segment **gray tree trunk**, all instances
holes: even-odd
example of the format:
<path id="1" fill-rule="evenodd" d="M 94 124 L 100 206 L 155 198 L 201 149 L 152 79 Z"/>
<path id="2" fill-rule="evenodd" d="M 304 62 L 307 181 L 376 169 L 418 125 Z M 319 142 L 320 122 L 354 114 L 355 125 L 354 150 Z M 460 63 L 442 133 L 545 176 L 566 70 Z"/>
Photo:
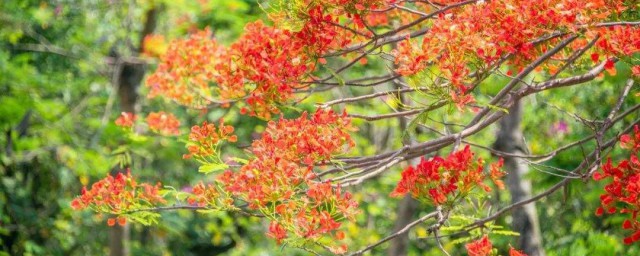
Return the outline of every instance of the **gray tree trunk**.
<path id="1" fill-rule="evenodd" d="M 406 195 L 402 200 L 399 205 L 396 216 L 396 223 L 395 221 L 393 232 L 395 232 L 403 228 L 414 220 L 412 218 L 418 207 L 418 202 L 409 195 Z M 390 241 L 390 246 L 388 250 L 388 255 L 395 256 L 402 256 L 407 255 L 407 250 L 409 246 L 409 241 L 408 232 L 398 236 Z"/>
<path id="2" fill-rule="evenodd" d="M 144 76 L 146 67 L 145 63 L 138 62 L 134 63 L 116 61 L 117 65 L 123 65 L 119 67 L 116 66 L 114 70 L 119 73 L 112 76 L 118 79 L 113 81 L 118 90 L 119 102 L 121 111 L 125 112 L 136 113 L 136 106 L 138 98 L 138 94 L 137 90 L 141 83 Z M 111 228 L 109 234 L 109 256 L 126 256 L 130 255 L 129 245 L 130 235 L 130 227 L 128 223 L 124 226 L 115 225 Z M 140 39 L 138 49 L 133 49 L 140 53 L 142 52 L 144 38 L 155 30 L 159 13 L 163 6 L 157 6 L 148 10 L 145 14 L 145 19 L 142 31 L 140 33 Z M 113 168 L 112 173 L 114 175 L 122 171 L 117 168 Z M 120 58 L 114 48 L 113 57 L 116 59 Z"/>
<path id="3" fill-rule="evenodd" d="M 119 75 L 118 85 L 118 89 L 120 108 L 123 112 L 135 113 L 138 96 L 137 89 L 143 78 L 145 69 L 144 64 L 136 63 L 122 63 L 123 66 Z M 110 228 L 109 237 L 109 246 L 110 256 L 126 256 L 130 255 L 129 246 L 128 244 L 130 239 L 129 223 L 124 226 L 116 225 Z M 112 169 L 112 175 L 115 175 L 119 172 L 125 171 L 116 167 Z M 116 70 L 120 70 L 117 67 Z"/>
<path id="4" fill-rule="evenodd" d="M 536 208 L 534 202 L 521 207 L 515 208 L 512 213 L 513 220 L 512 225 L 513 231 L 520 233 L 517 243 L 514 246 L 530 256 L 544 256 L 545 254 L 542 244 Z M 500 120 L 497 138 L 493 146 L 494 150 L 515 154 L 527 154 L 528 150 L 525 145 L 522 133 L 520 126 L 522 118 L 522 106 L 518 100 L 509 110 L 509 114 Z M 504 157 L 504 168 L 507 173 L 506 178 L 506 183 L 511 195 L 511 202 L 514 203 L 529 198 L 531 195 L 532 186 L 530 181 L 524 178 L 529 171 L 528 165 L 520 158 L 510 157 Z"/>
<path id="5" fill-rule="evenodd" d="M 413 221 L 413 216 L 418 208 L 418 201 L 414 199 L 409 195 L 406 195 L 399 204 L 396 216 L 396 221 L 394 225 L 393 232 L 400 230 Z M 402 256 L 407 255 L 407 250 L 409 246 L 409 241 L 408 232 L 398 236 L 390 241 L 390 246 L 388 250 L 388 255 L 397 256 Z M 401 116 L 399 119 L 400 130 L 403 132 L 407 130 L 408 124 L 407 119 Z M 408 145 L 416 143 L 416 142 L 410 132 L 403 140 L 403 144 Z M 408 103 L 403 94 L 397 94 L 397 96 L 404 105 L 407 105 Z M 418 159 L 414 159 L 408 162 L 412 165 L 418 165 Z M 396 88 L 401 88 L 397 84 Z"/>

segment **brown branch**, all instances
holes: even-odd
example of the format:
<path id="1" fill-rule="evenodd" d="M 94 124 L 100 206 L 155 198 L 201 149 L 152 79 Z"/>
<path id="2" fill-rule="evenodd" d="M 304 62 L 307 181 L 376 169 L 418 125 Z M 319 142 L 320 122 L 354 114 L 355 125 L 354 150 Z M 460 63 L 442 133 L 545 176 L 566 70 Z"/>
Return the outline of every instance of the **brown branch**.
<path id="1" fill-rule="evenodd" d="M 424 111 L 423 109 L 417 109 L 415 110 L 411 110 L 392 113 L 372 116 L 368 116 L 356 114 L 349 114 L 348 116 L 352 118 L 354 118 L 363 119 L 368 121 L 372 121 L 390 118 L 406 116 L 414 115 L 420 113 Z"/>
<path id="2" fill-rule="evenodd" d="M 495 106 L 508 95 L 514 87 L 518 85 L 522 79 L 528 75 L 540 65 L 542 64 L 551 57 L 563 49 L 576 39 L 578 38 L 578 35 L 573 35 L 568 38 L 564 40 L 553 48 L 535 60 L 535 61 L 528 65 L 497 94 L 488 104 L 488 106 L 482 109 L 479 114 L 475 116 L 473 120 L 468 125 L 473 125 L 477 123 L 493 109 L 492 106 Z"/>
<path id="3" fill-rule="evenodd" d="M 362 100 L 363 100 L 385 96 L 392 94 L 394 94 L 417 91 L 421 90 L 425 90 L 428 88 L 424 87 L 419 87 L 421 88 L 407 88 L 395 90 L 381 92 L 360 96 L 349 98 L 343 98 L 323 103 L 316 104 L 320 107 L 325 108 L 333 105 L 351 102 L 356 102 Z"/>
<path id="4" fill-rule="evenodd" d="M 433 218 L 437 216 L 438 212 L 432 212 L 408 224 L 408 225 L 394 233 L 378 241 L 350 254 L 350 255 L 355 256 L 363 255 L 363 253 L 368 251 L 379 245 L 384 243 L 398 236 L 407 232 L 412 228 L 431 218 Z"/>

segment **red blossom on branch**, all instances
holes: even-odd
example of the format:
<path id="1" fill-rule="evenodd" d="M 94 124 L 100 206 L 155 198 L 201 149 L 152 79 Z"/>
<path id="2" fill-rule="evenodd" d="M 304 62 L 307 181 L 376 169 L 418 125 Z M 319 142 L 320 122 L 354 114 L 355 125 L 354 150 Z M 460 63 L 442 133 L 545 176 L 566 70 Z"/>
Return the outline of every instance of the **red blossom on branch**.
<path id="1" fill-rule="evenodd" d="M 620 137 L 620 147 L 630 151 L 629 159 L 621 160 L 617 165 L 612 163 L 610 157 L 602 167 L 602 172 L 595 172 L 593 176 L 594 180 L 599 181 L 607 178 L 611 178 L 610 182 L 604 188 L 605 192 L 600 197 L 601 206 L 596 209 L 596 215 L 600 217 L 603 213 L 614 214 L 618 212 L 622 214 L 628 213 L 631 216 L 623 222 L 622 228 L 633 232 L 631 235 L 624 238 L 624 244 L 630 244 L 640 240 L 640 223 L 637 218 L 640 211 L 640 161 L 637 154 L 640 150 L 640 128 L 636 125 L 634 128 L 634 134 L 625 134 Z"/>
<path id="2" fill-rule="evenodd" d="M 205 159 L 208 157 L 218 155 L 217 148 L 221 141 L 237 142 L 237 136 L 233 134 L 234 129 L 233 126 L 225 125 L 223 119 L 221 119 L 217 128 L 214 124 L 205 122 L 200 126 L 197 125 L 192 127 L 189 136 L 189 142 L 187 146 L 189 153 L 184 155 L 183 158 L 186 159 L 193 157 L 197 159 Z"/>
<path id="3" fill-rule="evenodd" d="M 416 74 L 428 65 L 433 65 L 441 72 L 440 76 L 450 81 L 450 93 L 452 100 L 460 106 L 473 102 L 466 93 L 472 84 L 470 62 L 482 66 L 489 66 L 494 64 L 507 54 L 513 55 L 506 63 L 514 66 L 515 70 L 519 70 L 545 52 L 558 41 L 551 40 L 535 45 L 531 42 L 560 29 L 576 31 L 586 24 L 595 24 L 603 21 L 614 12 L 619 12 L 627 8 L 621 1 L 591 1 L 587 3 L 577 0 L 524 1 L 511 0 L 498 0 L 494 1 L 481 1 L 437 15 L 430 28 L 429 35 L 422 40 L 420 48 L 408 40 L 400 44 L 394 53 L 397 66 L 396 72 L 402 75 Z M 609 38 L 604 48 L 607 55 L 630 54 L 639 50 L 637 27 L 618 26 L 610 31 L 604 28 L 597 31 Z M 556 67 L 551 63 L 543 65 L 553 71 Z M 592 39 L 597 33 L 586 33 Z"/>
<path id="4" fill-rule="evenodd" d="M 488 192 L 492 189 L 482 182 L 488 177 L 501 189 L 505 187 L 500 179 L 505 173 L 499 169 L 502 165 L 502 160 L 495 164 L 492 164 L 489 175 L 485 174 L 483 170 L 485 162 L 481 159 L 474 159 L 474 153 L 471 152 L 468 144 L 464 149 L 454 152 L 446 158 L 442 158 L 438 156 L 428 160 L 422 158 L 420 162 L 416 167 L 410 166 L 405 169 L 402 173 L 402 178 L 391 195 L 399 197 L 409 193 L 416 199 L 425 199 L 435 205 L 452 204 L 454 199 L 459 199 L 467 194 L 476 187 L 480 187 Z"/>
<path id="5" fill-rule="evenodd" d="M 469 256 L 490 256 L 493 249 L 493 246 L 487 235 L 485 235 L 480 239 L 466 244 L 465 247 L 467 250 Z"/>
<path id="6" fill-rule="evenodd" d="M 158 194 L 162 184 L 151 185 L 146 183 L 138 184 L 129 171 L 125 174 L 119 172 L 115 177 L 110 175 L 103 179 L 94 183 L 89 190 L 83 188 L 80 196 L 74 199 L 71 203 L 73 210 L 81 210 L 89 208 L 97 212 L 119 215 L 124 214 L 131 210 L 152 206 L 157 203 L 163 203 L 166 201 Z M 116 222 L 116 218 L 110 218 L 107 223 L 112 227 Z M 122 225 L 127 221 L 122 215 L 117 221 Z"/>
<path id="7" fill-rule="evenodd" d="M 202 207 L 206 206 L 212 203 L 215 203 L 215 200 L 221 196 L 214 184 L 208 184 L 206 185 L 202 182 L 192 187 L 192 195 L 187 198 L 187 202 L 191 205 L 196 205 Z"/>
<path id="8" fill-rule="evenodd" d="M 199 94 L 209 95 L 208 83 L 213 77 L 213 67 L 211 62 L 218 54 L 220 47 L 211 37 L 211 31 L 207 29 L 194 34 L 187 39 L 183 39 L 175 40 L 170 43 L 166 52 L 162 57 L 162 61 L 159 65 L 155 73 L 148 77 L 146 85 L 151 88 L 148 97 L 164 96 L 181 104 L 193 106 L 204 106 L 206 103 Z"/>
<path id="9" fill-rule="evenodd" d="M 313 76 L 317 63 L 331 70 L 326 58 L 351 58 L 358 53 L 359 63 L 365 66 L 374 49 L 398 41 L 395 51 L 396 75 L 411 76 L 431 67 L 446 82 L 436 86 L 442 96 L 461 108 L 475 102 L 470 91 L 482 77 L 503 60 L 509 68 L 506 77 L 520 72 L 561 40 L 578 36 L 569 46 L 572 51 L 560 51 L 539 66 L 554 74 L 560 69 L 552 62 L 566 59 L 593 39 L 598 39 L 593 49 L 586 49 L 593 65 L 604 61 L 606 71 L 615 75 L 615 56 L 637 54 L 640 47 L 640 34 L 637 27 L 625 26 L 599 27 L 599 23 L 629 7 L 621 1 L 548 0 L 535 2 L 508 0 L 482 1 L 444 0 L 435 3 L 411 2 L 412 11 L 401 1 L 367 0 L 308 1 L 306 5 L 288 5 L 280 12 L 268 14 L 278 27 L 266 25 L 260 21 L 247 24 L 243 35 L 229 46 L 218 45 L 209 29 L 192 34 L 189 38 L 176 40 L 168 46 L 155 73 L 148 78 L 149 97 L 162 96 L 181 104 L 203 109 L 212 104 L 228 107 L 239 101 L 241 113 L 269 120 L 282 106 L 292 102 L 297 91 L 307 90 L 312 83 L 320 84 L 333 78 L 340 80 L 337 73 L 321 81 Z M 357 202 L 341 187 L 328 180 L 320 180 L 315 169 L 355 146 L 349 133 L 355 130 L 346 114 L 337 114 L 330 110 L 319 110 L 312 114 L 303 113 L 299 118 L 270 121 L 260 139 L 254 141 L 248 151 L 250 158 L 237 170 L 228 170 L 216 177 L 215 183 L 195 185 L 186 200 L 190 205 L 211 209 L 238 210 L 234 200 L 244 202 L 250 210 L 260 212 L 270 221 L 267 235 L 280 243 L 299 240 L 318 242 L 344 240 L 345 234 L 340 229 L 344 220 L 352 220 L 359 211 Z M 484 183 L 488 178 L 500 189 L 504 189 L 502 159 L 485 170 L 485 163 L 466 147 L 445 157 L 422 158 L 419 165 L 407 167 L 392 195 L 401 196 L 407 194 L 435 205 L 453 205 L 479 187 L 488 192 L 492 189 Z M 621 228 L 635 232 L 623 241 L 629 244 L 640 239 L 638 192 L 640 188 L 640 162 L 637 155 L 640 144 L 640 133 L 636 127 L 634 136 L 624 134 L 620 139 L 622 147 L 633 152 L 629 159 L 615 165 L 609 160 L 593 178 L 597 180 L 611 177 L 612 181 L 606 187 L 596 214 L 631 213 L 631 218 L 624 221 Z M 129 173 L 106 178 L 97 182 L 71 203 L 74 209 L 92 208 L 96 211 L 119 215 L 164 201 L 158 194 L 160 185 L 137 184 Z M 207 158 L 216 157 L 212 168 L 230 168 L 220 160 L 218 148 L 222 141 L 235 142 L 234 128 L 220 121 L 218 126 L 207 122 L 191 127 L 187 152 L 183 157 L 210 163 Z M 167 135 L 178 135 L 180 122 L 172 113 L 150 113 L 145 120 L 152 131 Z M 489 255 L 494 251 L 487 235 L 464 246 L 471 255 Z M 145 54 L 159 55 L 166 50 L 160 36 L 145 37 L 143 46 Z M 116 121 L 117 126 L 132 127 L 137 116 L 124 112 Z M 324 246 L 338 255 L 347 251 L 346 244 L 329 244 Z M 108 225 L 126 224 L 125 215 L 107 220 Z M 419 39 L 400 40 L 411 26 Z M 412 23 L 434 11 L 438 13 L 422 24 Z M 375 30 L 374 26 L 392 26 L 399 30 Z M 525 255 L 511 247 L 509 255 Z M 638 67 L 632 67 L 633 74 L 640 74 Z M 420 37 L 420 31 L 428 31 L 428 36 Z M 549 36 L 556 38 L 540 40 Z"/>
<path id="10" fill-rule="evenodd" d="M 228 102 L 243 99 L 248 107 L 243 108 L 242 113 L 270 120 L 271 115 L 281 113 L 277 105 L 288 102 L 293 96 L 294 89 L 304 87 L 300 84 L 315 68 L 314 58 L 325 52 L 338 42 L 342 41 L 338 35 L 341 30 L 327 22 L 334 18 L 325 14 L 316 7 L 308 12 L 309 19 L 299 32 L 275 28 L 265 25 L 260 21 L 247 24 L 245 28 L 245 34 L 229 47 L 219 46 L 211 37 L 211 32 L 207 30 L 194 34 L 188 39 L 175 41 L 171 44 L 158 69 L 147 81 L 147 86 L 151 87 L 150 97 L 161 95 L 185 105 L 203 107 L 215 99 L 224 102 L 223 106 L 228 106 Z M 216 83 L 216 87 L 210 87 L 209 83 Z"/>
<path id="11" fill-rule="evenodd" d="M 346 114 L 339 115 L 330 110 L 319 109 L 312 116 L 304 112 L 301 117 L 291 120 L 281 119 L 277 122 L 269 122 L 262 138 L 253 142 L 251 149 L 254 157 L 236 172 L 229 170 L 217 177 L 224 190 L 229 192 L 236 198 L 248 202 L 249 208 L 259 210 L 272 221 L 269 235 L 279 240 L 294 235 L 292 239 L 312 239 L 328 234 L 340 239 L 344 237 L 344 233 L 338 233 L 341 220 L 353 218 L 358 211 L 357 204 L 348 192 L 343 192 L 340 187 L 333 187 L 331 182 L 319 182 L 314 180 L 315 174 L 313 168 L 316 163 L 328 161 L 334 156 L 344 152 L 354 145 L 348 132 L 354 130 Z"/>
<path id="12" fill-rule="evenodd" d="M 521 251 L 517 250 L 510 246 L 509 252 L 509 256 L 527 256 L 527 254 L 526 254 Z"/>
<path id="13" fill-rule="evenodd" d="M 146 121 L 150 129 L 155 132 L 165 135 L 177 135 L 181 132 L 179 132 L 180 121 L 171 113 L 166 113 L 162 111 L 160 112 L 152 112 L 147 116 Z"/>
<path id="14" fill-rule="evenodd" d="M 118 126 L 125 128 L 129 128 L 133 127 L 134 124 L 137 118 L 138 117 L 134 114 L 129 112 L 122 112 L 120 116 L 116 119 L 115 124 Z"/>
<path id="15" fill-rule="evenodd" d="M 286 231 L 281 225 L 274 221 L 273 220 L 269 226 L 269 229 L 267 235 L 277 240 L 278 242 L 279 243 L 288 236 Z"/>

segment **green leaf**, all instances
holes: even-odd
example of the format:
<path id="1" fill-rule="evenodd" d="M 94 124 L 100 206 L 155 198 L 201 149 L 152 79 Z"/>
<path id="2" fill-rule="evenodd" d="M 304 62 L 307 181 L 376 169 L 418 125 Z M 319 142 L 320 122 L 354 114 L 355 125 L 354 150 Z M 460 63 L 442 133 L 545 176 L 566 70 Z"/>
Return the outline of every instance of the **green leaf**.
<path id="1" fill-rule="evenodd" d="M 223 170 L 228 168 L 228 165 L 227 165 L 223 163 L 212 163 L 210 164 L 206 164 L 199 167 L 198 171 L 202 173 L 208 174 L 209 173 L 218 171 Z"/>
<path id="2" fill-rule="evenodd" d="M 236 157 L 232 157 L 231 160 L 232 160 L 239 163 L 243 164 L 247 164 L 249 161 L 245 159 Z"/>
<path id="3" fill-rule="evenodd" d="M 219 210 L 213 209 L 205 209 L 203 210 L 196 210 L 196 212 L 204 214 L 208 214 L 217 213 L 219 212 Z"/>
<path id="4" fill-rule="evenodd" d="M 133 133 L 130 133 L 128 137 L 133 142 L 146 142 L 150 139 L 146 136 Z"/>
<path id="5" fill-rule="evenodd" d="M 127 146 L 121 145 L 123 146 L 120 146 L 111 152 L 113 156 L 114 155 L 123 154 L 127 152 L 129 151 L 127 150 L 129 150 Z"/>
<path id="6" fill-rule="evenodd" d="M 451 226 L 441 227 L 440 230 L 444 232 L 445 231 L 453 231 L 451 232 L 459 231 L 464 229 L 464 226 L 460 225 L 455 225 L 457 226 Z"/>
<path id="7" fill-rule="evenodd" d="M 403 136 L 408 136 L 412 134 L 413 134 L 416 129 L 416 127 L 420 124 L 426 123 L 428 120 L 429 114 L 430 112 L 425 110 L 417 115 L 413 120 L 411 120 L 407 126 L 407 130 L 403 131 Z"/>
<path id="8" fill-rule="evenodd" d="M 345 82 L 343 78 L 339 75 L 332 69 L 330 68 L 325 68 L 329 71 L 328 72 L 332 74 L 332 75 L 337 81 L 340 86 L 345 86 Z"/>
<path id="9" fill-rule="evenodd" d="M 454 244 L 454 245 L 466 243 L 472 240 L 474 240 L 470 237 L 462 237 L 462 238 L 451 240 L 450 244 L 451 243 Z"/>
<path id="10" fill-rule="evenodd" d="M 506 230 L 495 230 L 490 233 L 495 234 L 506 236 L 520 236 L 520 233 L 512 231 Z"/>
<path id="11" fill-rule="evenodd" d="M 176 200 L 180 201 L 184 201 L 186 198 L 190 196 L 190 193 L 182 192 L 183 191 L 179 191 L 175 192 L 175 194 Z"/>

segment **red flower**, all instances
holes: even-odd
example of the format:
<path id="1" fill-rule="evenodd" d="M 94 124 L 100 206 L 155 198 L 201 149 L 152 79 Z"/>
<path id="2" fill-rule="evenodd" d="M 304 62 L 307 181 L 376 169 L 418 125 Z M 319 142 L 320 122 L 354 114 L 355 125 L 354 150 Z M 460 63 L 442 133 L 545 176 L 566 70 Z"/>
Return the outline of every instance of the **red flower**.
<path id="1" fill-rule="evenodd" d="M 189 153 L 182 156 L 186 159 L 193 157 L 202 160 L 208 157 L 215 155 L 221 141 L 237 142 L 237 136 L 232 134 L 234 130 L 233 126 L 225 125 L 223 120 L 221 118 L 217 129 L 214 124 L 207 123 L 206 121 L 200 126 L 193 126 L 189 135 L 189 144 L 187 146 Z"/>
<path id="2" fill-rule="evenodd" d="M 158 194 L 161 187 L 160 182 L 154 186 L 144 183 L 138 184 L 130 173 L 119 173 L 114 177 L 110 175 L 103 179 L 93 184 L 90 189 L 83 188 L 80 195 L 71 202 L 71 205 L 74 210 L 81 210 L 89 208 L 98 212 L 110 214 L 119 215 L 141 206 L 150 207 L 157 203 L 163 203 L 166 201 Z M 107 223 L 111 226 L 115 225 L 116 221 L 121 225 L 126 224 L 126 219 L 123 215 L 116 218 L 110 218 Z"/>
<path id="3" fill-rule="evenodd" d="M 484 236 L 480 239 L 469 243 L 465 245 L 465 249 L 466 248 L 469 255 L 470 256 L 488 256 L 490 255 L 493 248 L 491 243 L 486 234 L 485 236 Z"/>
<path id="4" fill-rule="evenodd" d="M 133 127 L 134 123 L 137 118 L 137 116 L 132 113 L 126 112 L 122 112 L 120 117 L 117 118 L 115 122 L 116 125 L 124 128 L 128 128 Z"/>
<path id="5" fill-rule="evenodd" d="M 597 64 L 599 62 L 599 58 L 600 58 L 598 53 L 593 53 L 592 55 L 591 53 L 591 58 L 592 62 Z"/>
<path id="6" fill-rule="evenodd" d="M 279 223 L 275 222 L 271 222 L 267 235 L 277 240 L 278 244 L 279 243 L 288 236 L 286 231 Z"/>
<path id="7" fill-rule="evenodd" d="M 632 70 L 632 74 L 637 77 L 640 77 L 640 65 L 637 65 L 633 66 L 631 70 Z"/>
<path id="8" fill-rule="evenodd" d="M 170 113 L 166 113 L 161 111 L 162 112 L 152 112 L 147 116 L 146 121 L 150 129 L 155 132 L 165 135 L 179 135 L 179 130 L 180 122 L 174 115 Z"/>
<path id="9" fill-rule="evenodd" d="M 210 204 L 215 205 L 217 199 L 220 198 L 220 193 L 217 189 L 216 184 L 207 184 L 205 187 L 205 184 L 201 182 L 192 188 L 192 195 L 187 198 L 187 202 L 192 205 L 202 206 L 200 207 L 206 206 Z"/>
<path id="10" fill-rule="evenodd" d="M 123 216 L 119 216 L 117 219 L 118 224 L 121 226 L 125 226 L 126 224 L 127 219 Z"/>
<path id="11" fill-rule="evenodd" d="M 616 73 L 615 64 L 613 60 L 611 59 L 607 59 L 605 63 L 604 67 L 610 75 L 615 75 Z"/>
<path id="12" fill-rule="evenodd" d="M 622 225 L 622 229 L 634 231 L 633 235 L 629 236 L 624 239 L 625 244 L 630 244 L 640 239 L 640 228 L 637 221 L 637 217 L 640 207 L 640 167 L 640 162 L 637 157 L 638 149 L 640 149 L 640 128 L 635 125 L 633 134 L 625 134 L 620 137 L 620 147 L 630 151 L 629 159 L 622 160 L 615 165 L 609 157 L 606 163 L 601 166 L 602 172 L 598 172 L 594 173 L 593 177 L 595 181 L 611 178 L 609 182 L 604 188 L 604 193 L 600 195 L 601 206 L 596 209 L 596 215 L 601 216 L 605 211 L 610 214 L 621 213 L 631 213 L 631 218 L 625 220 Z"/>
<path id="13" fill-rule="evenodd" d="M 517 250 L 510 246 L 509 252 L 509 256 L 527 256 L 526 254 L 522 252 Z"/>
<path id="14" fill-rule="evenodd" d="M 500 179 L 505 174 L 500 169 L 502 165 L 502 160 L 492 165 L 489 175 L 483 173 L 484 163 L 483 159 L 474 159 L 474 155 L 470 150 L 468 144 L 464 149 L 453 153 L 446 158 L 442 158 L 437 156 L 429 160 L 422 158 L 420 162 L 416 167 L 410 166 L 405 169 L 402 173 L 402 178 L 391 195 L 398 197 L 410 193 L 414 198 L 421 199 L 425 198 L 435 205 L 440 205 L 453 202 L 448 202 L 448 200 L 456 198 L 461 199 L 458 195 L 466 195 L 477 186 L 487 191 L 492 190 L 482 182 L 489 176 L 499 189 L 503 189 L 504 185 Z"/>
<path id="15" fill-rule="evenodd" d="M 157 70 L 147 81 L 147 86 L 151 87 L 150 97 L 162 95 L 181 104 L 203 108 L 214 99 L 222 102 L 222 107 L 227 107 L 230 102 L 244 100 L 245 105 L 243 113 L 269 120 L 272 114 L 280 114 L 278 105 L 289 102 L 294 96 L 294 90 L 306 86 L 300 83 L 308 78 L 315 68 L 315 58 L 332 49 L 345 44 L 350 40 L 344 36 L 348 33 L 331 24 L 334 19 L 331 15 L 323 13 L 323 9 L 319 6 L 309 8 L 306 15 L 308 19 L 297 32 L 268 26 L 259 21 L 247 24 L 243 35 L 229 47 L 220 46 L 212 37 L 210 30 L 201 31 L 184 40 L 177 40 L 171 43 Z M 215 83 L 215 87 L 209 86 Z"/>
<path id="16" fill-rule="evenodd" d="M 298 118 L 290 120 L 285 119 L 269 122 L 261 138 L 253 142 L 250 151 L 254 154 L 252 158 L 236 172 L 228 170 L 217 178 L 222 188 L 241 200 L 247 202 L 249 208 L 261 210 L 272 221 L 269 236 L 281 241 L 288 233 L 303 238 L 315 238 L 326 235 L 344 238 L 344 233 L 337 233 L 341 225 L 340 220 L 353 219 L 358 212 L 357 204 L 349 193 L 343 192 L 340 187 L 334 187 L 330 181 L 320 182 L 315 179 L 316 175 L 313 170 L 315 164 L 331 160 L 334 156 L 345 152 L 355 144 L 348 133 L 354 130 L 346 114 L 337 114 L 331 110 L 319 110 L 311 115 L 304 113 Z M 197 140 L 204 138 L 209 139 L 213 136 L 201 136 L 203 127 L 194 130 L 192 139 Z"/>
<path id="17" fill-rule="evenodd" d="M 500 157 L 499 161 L 490 165 L 490 175 L 491 179 L 497 187 L 501 190 L 505 188 L 504 186 L 504 182 L 499 178 L 502 178 L 506 173 L 500 168 L 502 168 L 504 163 L 504 159 Z"/>

